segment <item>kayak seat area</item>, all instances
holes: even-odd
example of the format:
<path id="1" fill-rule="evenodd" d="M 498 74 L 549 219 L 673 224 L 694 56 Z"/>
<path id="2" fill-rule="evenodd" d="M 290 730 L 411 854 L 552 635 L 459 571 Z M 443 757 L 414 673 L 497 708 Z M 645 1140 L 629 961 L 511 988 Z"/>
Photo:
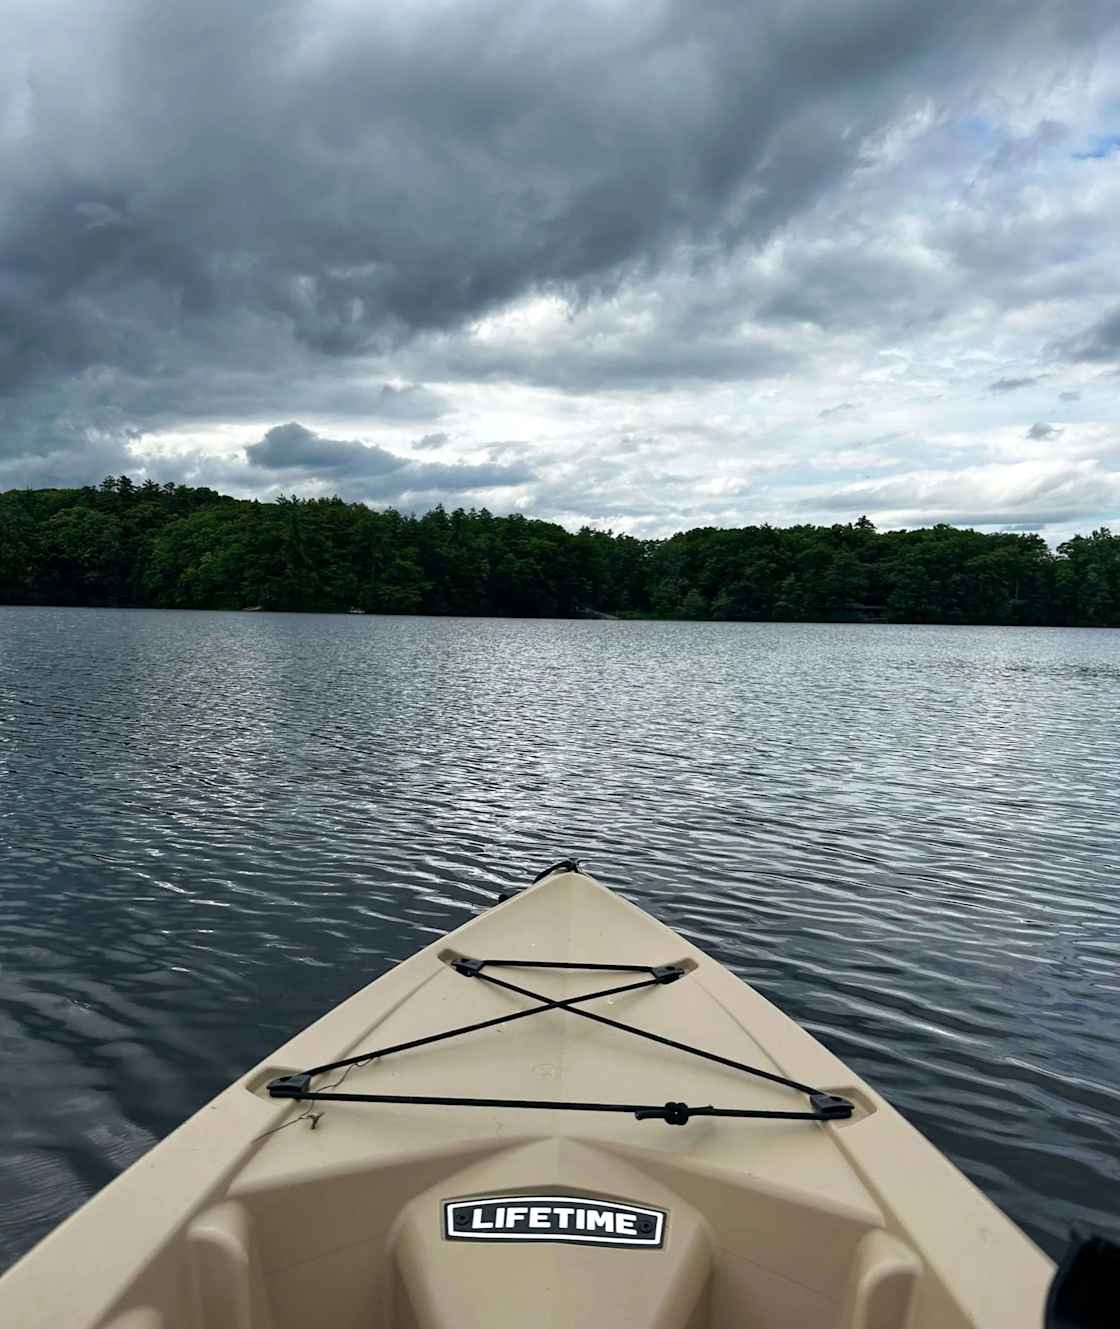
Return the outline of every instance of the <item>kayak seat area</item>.
<path id="1" fill-rule="evenodd" d="M 194 1218 L 176 1253 L 186 1266 L 158 1272 L 159 1296 L 108 1321 L 106 1329 L 521 1329 L 565 1329 L 602 1324 L 618 1329 L 912 1329 L 955 1321 L 914 1317 L 922 1264 L 902 1240 L 848 1212 L 833 1211 L 793 1194 L 782 1196 L 698 1174 L 674 1189 L 636 1163 L 586 1143 L 554 1139 L 443 1160 L 434 1182 L 429 1168 L 372 1169 L 360 1175 L 307 1177 L 294 1189 L 261 1190 L 218 1203 Z M 664 1211 L 663 1245 L 650 1250 L 550 1241 L 448 1240 L 445 1203 L 489 1194 L 515 1201 L 519 1195 L 612 1197 Z"/>

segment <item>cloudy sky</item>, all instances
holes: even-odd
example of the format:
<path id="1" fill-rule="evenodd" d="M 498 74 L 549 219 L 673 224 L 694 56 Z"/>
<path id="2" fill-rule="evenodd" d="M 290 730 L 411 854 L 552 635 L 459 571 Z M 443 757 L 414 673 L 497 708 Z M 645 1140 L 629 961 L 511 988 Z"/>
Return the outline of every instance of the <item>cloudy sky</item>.
<path id="1" fill-rule="evenodd" d="M 1120 38 L 1115 0 L 492 0 L 0 0 L 0 488 L 95 482 L 111 472 L 197 483 L 244 495 L 330 493 L 418 510 L 441 500 L 659 535 L 688 525 L 851 520 L 865 512 L 883 526 L 959 522 L 991 529 L 1039 529 L 1052 541 L 1120 519 Z"/>

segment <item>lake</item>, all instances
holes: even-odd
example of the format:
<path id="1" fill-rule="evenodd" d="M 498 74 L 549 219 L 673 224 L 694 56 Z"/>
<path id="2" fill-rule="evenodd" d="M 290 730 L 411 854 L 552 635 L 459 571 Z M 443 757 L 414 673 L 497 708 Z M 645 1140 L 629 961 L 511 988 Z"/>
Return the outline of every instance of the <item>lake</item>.
<path id="1" fill-rule="evenodd" d="M 570 856 L 704 948 L 788 1011 L 881 1090 L 1049 1252 L 1059 1252 L 1074 1219 L 1120 1232 L 1120 815 L 1120 632 L 859 625 L 586 622 L 0 608 L 0 1262 L 6 1264 L 237 1075 L 336 1002 L 559 857 Z"/>

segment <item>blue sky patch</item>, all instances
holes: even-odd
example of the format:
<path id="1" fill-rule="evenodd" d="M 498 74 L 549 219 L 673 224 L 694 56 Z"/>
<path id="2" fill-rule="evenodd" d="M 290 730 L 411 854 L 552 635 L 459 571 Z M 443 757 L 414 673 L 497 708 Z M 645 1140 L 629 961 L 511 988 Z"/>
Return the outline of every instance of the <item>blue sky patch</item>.
<path id="1" fill-rule="evenodd" d="M 1087 150 L 1074 153 L 1074 157 L 1079 160 L 1097 160 L 1111 157 L 1120 147 L 1120 134 L 1108 134 L 1090 136 L 1090 146 Z"/>

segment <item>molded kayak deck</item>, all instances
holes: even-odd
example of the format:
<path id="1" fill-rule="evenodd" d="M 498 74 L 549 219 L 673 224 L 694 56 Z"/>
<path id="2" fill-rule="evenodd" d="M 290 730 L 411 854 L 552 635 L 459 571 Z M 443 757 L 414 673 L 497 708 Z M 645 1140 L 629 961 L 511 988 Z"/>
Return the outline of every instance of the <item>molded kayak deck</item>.
<path id="1" fill-rule="evenodd" d="M 614 1329 L 1031 1329 L 1039 1324 L 1053 1265 L 1017 1228 L 872 1089 L 788 1017 L 702 952 L 583 873 L 561 870 L 428 947 L 341 1004 L 224 1092 L 92 1200 L 0 1279 L 0 1323 L 31 1329 L 481 1329 L 534 1325 L 559 1329 L 602 1323 Z M 681 968 L 678 980 L 587 1002 L 585 1009 L 843 1097 L 854 1106 L 850 1118 L 827 1121 L 693 1117 L 680 1126 L 620 1113 L 282 1099 L 268 1093 L 276 1078 L 542 1003 L 453 969 L 461 957 Z M 804 1094 L 557 1009 L 315 1077 L 312 1088 L 334 1092 L 808 1110 Z M 641 978 L 640 974 L 504 967 L 494 974 L 554 1002 Z"/>

